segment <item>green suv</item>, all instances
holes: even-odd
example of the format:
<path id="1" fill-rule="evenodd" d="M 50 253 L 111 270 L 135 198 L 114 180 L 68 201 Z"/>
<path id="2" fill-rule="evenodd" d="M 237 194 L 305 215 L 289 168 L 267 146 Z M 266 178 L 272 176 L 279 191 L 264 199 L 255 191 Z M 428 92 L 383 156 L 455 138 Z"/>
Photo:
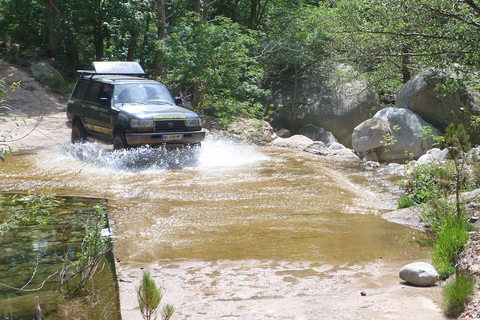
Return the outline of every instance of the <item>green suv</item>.
<path id="1" fill-rule="evenodd" d="M 75 86 L 67 105 L 67 125 L 72 129 L 71 136 L 72 143 L 84 142 L 89 138 L 112 144 L 114 150 L 148 145 L 153 147 L 164 146 L 168 148 L 187 146 L 199 146 L 205 137 L 205 132 L 202 128 L 200 117 L 195 113 L 183 107 L 181 98 L 173 99 L 165 85 L 142 77 L 146 74 L 137 62 L 93 62 L 94 71 L 79 71 L 80 77 Z"/>

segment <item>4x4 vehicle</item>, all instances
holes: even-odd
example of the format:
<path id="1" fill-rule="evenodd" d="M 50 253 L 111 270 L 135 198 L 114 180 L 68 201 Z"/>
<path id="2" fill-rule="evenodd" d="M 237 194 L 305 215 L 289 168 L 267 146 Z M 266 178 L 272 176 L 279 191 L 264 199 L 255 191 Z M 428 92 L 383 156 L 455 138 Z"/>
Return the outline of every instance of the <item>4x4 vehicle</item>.
<path id="1" fill-rule="evenodd" d="M 182 99 L 173 99 L 165 85 L 142 77 L 146 74 L 137 62 L 93 62 L 94 71 L 79 71 L 80 77 L 75 86 L 67 105 L 67 125 L 72 129 L 71 136 L 72 143 L 83 142 L 90 138 L 113 144 L 113 150 L 146 145 L 152 146 L 179 147 L 191 145 L 198 147 L 205 137 L 205 132 L 201 126 L 201 120 L 197 114 L 178 105 L 182 104 Z"/>

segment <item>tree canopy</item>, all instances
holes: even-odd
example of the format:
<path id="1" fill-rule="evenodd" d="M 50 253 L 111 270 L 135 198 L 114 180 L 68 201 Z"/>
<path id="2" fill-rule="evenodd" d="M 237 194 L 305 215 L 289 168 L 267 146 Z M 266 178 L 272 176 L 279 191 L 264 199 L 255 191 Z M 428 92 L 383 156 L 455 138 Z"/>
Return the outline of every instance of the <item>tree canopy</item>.
<path id="1" fill-rule="evenodd" d="M 4 57 L 18 61 L 27 55 L 52 59 L 65 75 L 73 78 L 77 69 L 86 69 L 94 60 L 135 60 L 141 63 L 149 75 L 165 81 L 175 93 L 191 99 L 193 106 L 221 112 L 243 113 L 237 108 L 228 108 L 235 105 L 247 110 L 256 110 L 258 103 L 268 92 L 264 85 L 271 74 L 285 74 L 295 78 L 316 64 L 326 60 L 348 63 L 364 74 L 369 84 L 385 94 L 391 93 L 421 70 L 430 67 L 448 68 L 466 74 L 475 74 L 479 65 L 478 48 L 480 41 L 480 1 L 470 0 L 270 0 L 90 0 L 0 0 L 0 48 Z M 257 111 L 246 114 L 260 116 Z"/>

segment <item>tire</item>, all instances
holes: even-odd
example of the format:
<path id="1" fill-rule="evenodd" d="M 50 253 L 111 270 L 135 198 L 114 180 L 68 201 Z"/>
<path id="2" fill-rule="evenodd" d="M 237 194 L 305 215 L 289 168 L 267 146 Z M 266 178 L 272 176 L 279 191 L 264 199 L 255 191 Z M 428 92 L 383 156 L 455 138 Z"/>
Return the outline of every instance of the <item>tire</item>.
<path id="1" fill-rule="evenodd" d="M 115 135 L 113 143 L 113 150 L 115 150 L 128 149 L 129 147 L 126 141 L 126 139 L 124 133 L 120 132 L 117 132 Z"/>
<path id="2" fill-rule="evenodd" d="M 73 123 L 71 135 L 71 142 L 74 143 L 82 143 L 86 142 L 87 138 L 87 135 L 85 130 L 81 122 L 76 122 L 74 123 Z"/>

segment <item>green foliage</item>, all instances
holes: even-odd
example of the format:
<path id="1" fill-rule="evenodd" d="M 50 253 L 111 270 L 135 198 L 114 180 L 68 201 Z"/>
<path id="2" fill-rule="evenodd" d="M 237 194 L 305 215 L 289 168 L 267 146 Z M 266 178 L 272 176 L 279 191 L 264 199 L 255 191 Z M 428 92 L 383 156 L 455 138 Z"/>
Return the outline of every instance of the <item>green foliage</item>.
<path id="1" fill-rule="evenodd" d="M 426 203 L 436 199 L 446 197 L 450 192 L 454 190 L 454 175 L 452 174 L 454 167 L 452 163 L 448 162 L 429 165 L 419 165 L 413 168 L 410 173 L 408 173 L 405 179 L 399 181 L 399 185 L 403 190 L 405 194 L 405 197 L 410 198 L 414 203 L 419 204 Z"/>
<path id="2" fill-rule="evenodd" d="M 461 215 L 460 204 L 460 191 L 465 188 L 466 181 L 465 168 L 467 153 L 471 148 L 469 140 L 469 136 L 464 127 L 463 124 L 450 124 L 447 128 L 445 134 L 445 145 L 448 150 L 448 157 L 453 160 L 455 171 L 455 191 L 457 210 L 457 214 Z"/>
<path id="3" fill-rule="evenodd" d="M 474 294 L 475 286 L 476 281 L 474 277 L 468 274 L 464 273 L 459 273 L 452 282 L 446 285 L 443 290 L 443 308 L 445 312 L 448 316 L 457 317 L 463 312 L 470 296 Z"/>
<path id="4" fill-rule="evenodd" d="M 469 224 L 466 218 L 462 216 L 459 216 L 452 211 L 444 214 L 443 220 L 438 232 L 437 238 L 432 255 L 432 263 L 437 270 L 441 279 L 444 279 L 451 275 L 455 271 L 454 267 L 458 254 L 463 250 L 468 239 Z"/>
<path id="5" fill-rule="evenodd" d="M 157 286 L 151 276 L 150 273 L 145 271 L 143 274 L 142 281 L 140 285 L 137 290 L 137 296 L 142 317 L 146 320 L 155 319 L 156 310 L 157 310 L 163 297 L 163 293 Z M 168 303 L 163 310 L 162 319 L 166 320 L 170 319 L 174 312 L 174 307 Z"/>
<path id="6" fill-rule="evenodd" d="M 267 93 L 258 86 L 263 77 L 263 72 L 254 56 L 257 45 L 254 33 L 244 28 L 228 19 L 219 17 L 213 21 L 207 21 L 195 15 L 189 15 L 180 20 L 172 27 L 170 36 L 159 42 L 160 49 L 164 52 L 164 66 L 165 76 L 160 80 L 170 84 L 174 95 L 183 95 L 187 92 L 193 92 L 193 103 L 198 103 L 195 107 L 221 117 L 252 113 L 257 114 L 255 101 Z"/>
<path id="7" fill-rule="evenodd" d="M 463 156 L 465 154 L 472 148 L 469 141 L 470 137 L 462 124 L 450 124 L 447 128 L 444 136 L 445 140 L 445 146 L 447 147 L 449 152 L 448 155 L 454 162 L 460 162 L 460 160 Z"/>
<path id="8" fill-rule="evenodd" d="M 400 208 L 407 208 L 416 205 L 415 201 L 408 195 L 402 195 L 397 201 L 397 207 Z"/>
<path id="9" fill-rule="evenodd" d="M 28 223 L 32 222 L 40 224 L 45 224 L 48 218 L 59 204 L 59 200 L 55 196 L 50 193 L 45 193 L 35 194 L 30 192 L 26 195 L 15 194 L 12 198 L 10 205 L 16 208 L 13 215 L 4 220 L 0 225 L 0 234 L 1 234 L 7 231 L 12 227 L 21 223 Z"/>
<path id="10" fill-rule="evenodd" d="M 325 51 L 326 47 L 327 37 L 322 27 L 322 21 L 328 13 L 322 7 L 306 6 L 293 6 L 290 4 L 278 5 L 272 11 L 275 16 L 268 23 L 268 30 L 265 30 L 260 41 L 265 49 L 265 55 L 261 57 L 262 61 L 269 70 L 283 70 L 288 68 L 292 68 L 301 72 L 314 64 L 324 60 L 329 54 Z"/>
<path id="11" fill-rule="evenodd" d="M 443 136 L 438 136 L 433 134 L 433 132 L 432 127 L 428 126 L 423 126 L 422 129 L 422 139 L 425 140 L 429 140 L 429 139 L 433 140 L 433 146 L 437 146 L 438 147 L 442 146 L 445 140 L 445 137 Z"/>
<path id="12" fill-rule="evenodd" d="M 85 230 L 85 236 L 82 242 L 81 249 L 76 255 L 76 260 L 72 262 L 65 257 L 66 262 L 62 274 L 61 282 L 68 292 L 76 293 L 84 288 L 93 277 L 99 266 L 106 256 L 112 249 L 111 241 L 108 235 L 104 235 L 102 231 L 106 228 L 107 224 L 106 215 L 106 211 L 100 206 L 96 206 L 93 214 L 89 216 L 84 226 Z"/>
<path id="13" fill-rule="evenodd" d="M 324 29 L 330 38 L 329 50 L 337 52 L 338 59 L 352 64 L 367 74 L 368 83 L 377 88 L 379 93 L 387 98 L 394 96 L 400 86 L 420 71 L 426 68 L 437 67 L 443 69 L 453 65 L 458 72 L 478 67 L 479 57 L 475 54 L 479 40 L 478 24 L 470 23 L 480 17 L 477 6 L 468 1 L 455 2 L 440 0 L 374 0 L 370 1 L 356 0 L 339 0 L 332 8 L 327 4 L 329 15 L 324 16 Z"/>
<path id="14" fill-rule="evenodd" d="M 52 81 L 49 86 L 51 88 L 52 92 L 62 94 L 67 96 L 71 93 L 74 86 L 74 82 L 65 81 L 61 78 L 55 77 Z"/>

